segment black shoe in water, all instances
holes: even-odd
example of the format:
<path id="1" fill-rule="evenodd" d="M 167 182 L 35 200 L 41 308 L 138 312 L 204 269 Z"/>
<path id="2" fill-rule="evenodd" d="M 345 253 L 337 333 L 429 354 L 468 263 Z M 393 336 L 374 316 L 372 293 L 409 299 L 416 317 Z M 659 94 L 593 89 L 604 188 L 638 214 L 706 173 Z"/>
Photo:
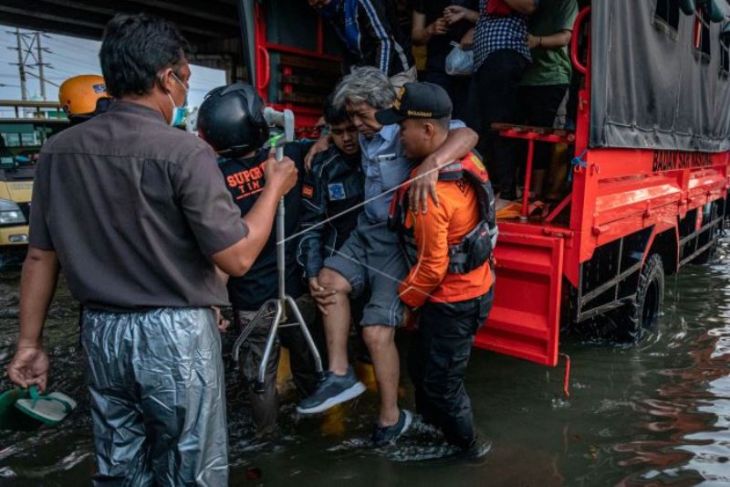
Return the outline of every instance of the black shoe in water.
<path id="1" fill-rule="evenodd" d="M 453 456 L 456 458 L 466 460 L 479 460 L 488 454 L 492 448 L 492 444 L 491 440 L 485 439 L 475 439 L 468 447 L 462 448 Z"/>
<path id="2" fill-rule="evenodd" d="M 323 412 L 337 405 L 355 398 L 361 394 L 366 390 L 365 385 L 357 379 L 351 366 L 343 377 L 328 371 L 325 379 L 320 383 L 314 393 L 301 401 L 297 407 L 298 414 L 314 414 Z"/>
<path id="3" fill-rule="evenodd" d="M 377 424 L 375 426 L 372 437 L 372 441 L 375 447 L 379 447 L 394 443 L 400 436 L 408 430 L 411 425 L 413 420 L 413 416 L 411 412 L 406 410 L 400 410 L 399 418 L 397 423 L 393 425 L 384 427 Z"/>

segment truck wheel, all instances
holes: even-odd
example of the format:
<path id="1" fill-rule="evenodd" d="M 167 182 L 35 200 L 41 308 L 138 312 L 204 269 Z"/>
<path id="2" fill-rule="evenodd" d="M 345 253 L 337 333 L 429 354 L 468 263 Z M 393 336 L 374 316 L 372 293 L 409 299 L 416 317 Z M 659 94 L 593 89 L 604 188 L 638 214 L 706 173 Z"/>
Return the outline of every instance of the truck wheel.
<path id="1" fill-rule="evenodd" d="M 616 338 L 623 342 L 634 342 L 639 341 L 649 332 L 655 330 L 662 309 L 664 294 L 664 278 L 663 263 L 659 254 L 651 254 L 644 264 L 640 273 L 635 302 L 623 306 L 611 312 L 611 318 L 616 326 Z"/>

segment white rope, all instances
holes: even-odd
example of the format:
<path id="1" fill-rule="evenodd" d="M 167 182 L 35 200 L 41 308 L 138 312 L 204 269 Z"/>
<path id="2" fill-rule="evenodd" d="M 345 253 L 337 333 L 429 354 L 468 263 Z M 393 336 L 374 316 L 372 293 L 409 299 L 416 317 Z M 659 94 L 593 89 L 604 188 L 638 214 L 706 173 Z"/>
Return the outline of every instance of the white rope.
<path id="1" fill-rule="evenodd" d="M 364 267 L 369 270 L 373 271 L 399 284 L 401 284 L 403 281 L 388 274 L 380 270 L 358 261 L 355 259 L 345 254 L 338 250 L 329 248 L 328 250 L 332 250 L 333 252 L 346 259 L 359 265 Z M 416 288 L 411 288 L 409 289 L 423 295 L 427 298 L 431 298 L 432 294 L 428 293 Z"/>
<path id="2" fill-rule="evenodd" d="M 401 188 L 410 184 L 414 181 L 435 172 L 439 171 L 442 167 L 435 167 L 413 178 L 407 180 L 399 185 L 366 200 L 350 208 L 328 218 L 301 231 L 295 233 L 277 242 L 277 245 L 283 244 L 293 239 L 297 238 L 338 218 L 356 210 L 380 198 L 396 191 Z"/>
<path id="3" fill-rule="evenodd" d="M 339 256 L 365 268 L 381 275 L 399 284 L 403 284 L 403 280 L 397 278 L 379 269 L 375 268 L 357 260 L 350 256 L 334 248 L 325 246 L 325 249 L 339 255 Z M 412 287 L 408 289 L 417 292 L 427 298 L 433 297 L 433 295 L 416 288 Z M 419 258 L 415 267 L 420 267 L 421 263 Z M 412 270 L 408 272 L 412 272 Z"/>
<path id="4" fill-rule="evenodd" d="M 336 249 L 330 247 L 326 247 L 327 250 L 331 251 L 336 254 L 369 270 L 379 274 L 397 283 L 402 283 L 402 280 L 391 275 L 378 269 L 361 262 L 354 258 Z"/>

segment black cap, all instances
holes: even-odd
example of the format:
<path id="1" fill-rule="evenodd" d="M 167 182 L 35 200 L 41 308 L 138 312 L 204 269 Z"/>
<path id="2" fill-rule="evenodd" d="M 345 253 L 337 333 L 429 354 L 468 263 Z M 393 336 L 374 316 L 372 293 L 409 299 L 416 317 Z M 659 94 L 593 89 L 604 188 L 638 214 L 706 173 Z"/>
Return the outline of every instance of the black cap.
<path id="1" fill-rule="evenodd" d="M 452 103 L 448 94 L 441 86 L 426 82 L 412 82 L 405 85 L 397 90 L 396 100 L 390 109 L 381 110 L 376 113 L 376 120 L 383 125 L 390 125 L 410 118 L 425 119 L 438 119 L 451 116 L 452 112 Z"/>

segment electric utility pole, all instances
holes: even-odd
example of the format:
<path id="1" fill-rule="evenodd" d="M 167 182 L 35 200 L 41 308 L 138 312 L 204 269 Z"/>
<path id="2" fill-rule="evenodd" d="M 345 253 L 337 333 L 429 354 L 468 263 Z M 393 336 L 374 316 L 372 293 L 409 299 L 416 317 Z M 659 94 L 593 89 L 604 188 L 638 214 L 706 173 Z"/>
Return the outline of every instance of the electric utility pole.
<path id="1" fill-rule="evenodd" d="M 44 69 L 45 65 L 43 62 L 43 54 L 44 50 L 41 45 L 42 34 L 36 31 L 35 36 L 36 51 L 37 55 L 36 57 L 38 70 L 39 71 L 40 89 L 42 99 L 45 101 L 47 100 L 46 95 Z"/>
<path id="2" fill-rule="evenodd" d="M 51 68 L 51 64 L 43 62 L 43 53 L 51 53 L 50 49 L 42 47 L 42 37 L 45 35 L 41 32 L 22 32 L 17 27 L 14 32 L 8 31 L 16 36 L 16 47 L 10 47 L 8 49 L 17 50 L 18 62 L 9 64 L 18 66 L 22 100 L 28 100 L 27 77 L 29 75 L 39 80 L 41 97 L 46 101 L 46 83 L 49 82 L 45 77 L 45 68 Z M 32 70 L 37 69 L 37 74 Z"/>
<path id="3" fill-rule="evenodd" d="M 21 100 L 27 100 L 27 92 L 26 81 L 25 64 L 23 58 L 21 35 L 19 28 L 16 28 L 15 32 L 16 36 L 18 60 L 17 67 L 18 65 L 20 83 L 21 89 Z"/>

